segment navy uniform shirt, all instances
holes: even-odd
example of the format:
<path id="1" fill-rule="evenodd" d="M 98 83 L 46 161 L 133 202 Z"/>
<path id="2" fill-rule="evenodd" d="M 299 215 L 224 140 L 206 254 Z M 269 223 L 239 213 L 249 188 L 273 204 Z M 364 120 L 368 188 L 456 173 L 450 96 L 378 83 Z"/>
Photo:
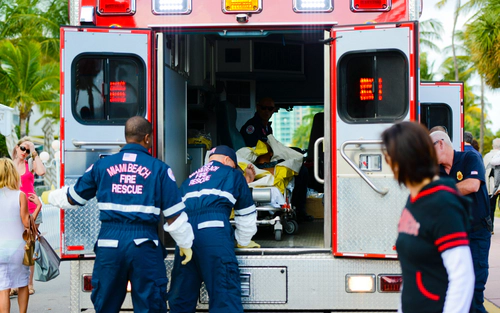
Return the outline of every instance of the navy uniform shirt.
<path id="1" fill-rule="evenodd" d="M 146 148 L 138 144 L 127 144 L 117 153 L 99 160 L 90 167 L 78 180 L 74 186 L 70 187 L 68 194 L 75 204 L 82 205 L 95 196 L 97 198 L 101 221 L 109 221 L 125 223 L 140 222 L 148 224 L 158 224 L 160 211 L 168 218 L 181 213 L 185 207 L 181 199 L 180 193 L 175 182 L 175 178 L 171 169 L 167 164 L 151 156 Z"/>
<path id="2" fill-rule="evenodd" d="M 483 219 L 489 216 L 489 202 L 487 190 L 485 182 L 485 170 L 482 159 L 475 153 L 470 151 L 462 152 L 454 151 L 453 164 L 450 170 L 449 174 L 447 174 L 443 166 L 440 164 L 440 177 L 450 177 L 457 183 L 469 178 L 472 178 L 480 180 L 480 189 L 476 192 L 471 193 L 465 196 L 472 200 L 471 211 L 473 218 L 472 225 L 473 229 L 479 225 L 485 226 Z"/>
<path id="3" fill-rule="evenodd" d="M 467 235 L 468 223 L 468 211 L 466 207 L 469 203 L 464 197 L 459 195 L 453 180 L 445 178 L 432 182 L 423 188 L 415 198 L 409 198 L 399 220 L 396 247 L 402 270 L 403 276 L 402 307 L 404 313 L 419 312 L 442 312 L 448 286 L 448 275 L 442 259 L 441 254 L 450 249 L 461 246 L 468 246 L 469 242 Z"/>
<path id="4" fill-rule="evenodd" d="M 249 120 L 244 124 L 240 130 L 241 135 L 242 135 L 244 140 L 247 147 L 254 147 L 257 145 L 257 141 L 260 140 L 267 143 L 267 136 L 272 133 L 271 121 L 270 123 L 269 121 L 266 127 L 256 112 L 254 117 Z"/>

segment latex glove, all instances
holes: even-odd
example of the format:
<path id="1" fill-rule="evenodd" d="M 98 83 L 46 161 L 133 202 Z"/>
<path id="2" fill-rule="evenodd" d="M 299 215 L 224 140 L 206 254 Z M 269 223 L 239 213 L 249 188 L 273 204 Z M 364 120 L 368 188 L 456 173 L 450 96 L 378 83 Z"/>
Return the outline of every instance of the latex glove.
<path id="1" fill-rule="evenodd" d="M 237 248 L 260 248 L 261 246 L 257 243 L 251 240 L 249 244 L 246 246 L 241 246 L 238 242 L 237 244 Z"/>
<path id="2" fill-rule="evenodd" d="M 181 263 L 182 265 L 186 265 L 192 258 L 192 249 L 190 248 L 185 248 L 179 247 L 179 253 L 181 257 L 184 256 L 185 256 L 185 258 Z"/>
<path id="3" fill-rule="evenodd" d="M 44 191 L 42 194 L 41 198 L 43 203 L 45 204 L 49 204 L 49 199 L 48 201 L 49 195 L 50 193 L 55 190 L 55 189 L 54 185 L 52 185 L 50 190 Z"/>
<path id="4" fill-rule="evenodd" d="M 49 191 L 44 191 L 41 196 L 42 202 L 45 204 L 49 204 L 49 199 L 48 201 L 49 195 L 53 190 L 47 190 Z"/>

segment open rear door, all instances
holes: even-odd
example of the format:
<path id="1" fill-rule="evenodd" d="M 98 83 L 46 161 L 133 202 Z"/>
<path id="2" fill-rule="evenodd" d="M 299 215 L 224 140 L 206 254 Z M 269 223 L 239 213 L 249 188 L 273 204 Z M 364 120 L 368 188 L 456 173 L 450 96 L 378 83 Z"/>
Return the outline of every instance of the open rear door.
<path id="1" fill-rule="evenodd" d="M 438 82 L 421 82 L 420 87 L 420 100 L 419 121 L 429 129 L 435 126 L 443 126 L 447 130 L 455 150 L 459 151 L 463 151 L 463 129 L 464 125 L 463 112 L 464 86 L 464 82 L 449 82 L 442 81 Z"/>
<path id="2" fill-rule="evenodd" d="M 62 27 L 61 32 L 61 133 L 62 145 L 61 174 L 65 185 L 74 184 L 90 165 L 99 159 L 116 152 L 125 144 L 124 131 L 124 124 L 129 117 L 137 115 L 143 116 L 151 120 L 151 51 L 151 30 L 131 30 L 115 28 Z M 93 248 L 100 226 L 97 204 L 94 198 L 86 204 L 85 208 L 66 210 L 61 213 L 61 256 L 68 258 L 93 254 Z"/>
<path id="3" fill-rule="evenodd" d="M 335 28 L 331 30 L 331 126 L 331 175 L 326 175 L 332 178 L 332 248 L 335 256 L 382 258 L 396 258 L 395 246 L 397 234 L 397 223 L 407 197 L 407 191 L 398 186 L 389 167 L 385 162 L 380 141 L 381 133 L 396 122 L 416 119 L 418 84 L 417 66 L 418 60 L 418 24 L 414 22 L 403 23 L 377 24 Z"/>

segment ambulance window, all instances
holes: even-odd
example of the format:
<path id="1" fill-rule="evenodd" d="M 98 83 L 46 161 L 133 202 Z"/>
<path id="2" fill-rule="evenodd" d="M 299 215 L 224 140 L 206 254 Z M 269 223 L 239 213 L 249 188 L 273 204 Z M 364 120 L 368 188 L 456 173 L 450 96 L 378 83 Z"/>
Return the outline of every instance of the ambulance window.
<path id="1" fill-rule="evenodd" d="M 146 101 L 145 92 L 145 71 L 143 63 L 140 59 L 130 56 L 106 56 L 84 55 L 75 60 L 72 67 L 74 87 L 72 85 L 73 96 L 72 111 L 76 120 L 83 124 L 124 124 L 129 117 L 145 114 Z"/>
<path id="2" fill-rule="evenodd" d="M 347 123 L 385 123 L 401 120 L 406 116 L 409 109 L 409 98 L 408 63 L 406 58 L 401 52 L 391 50 L 363 53 L 353 53 L 344 55 L 339 61 L 338 70 L 338 109 L 340 117 Z"/>
<path id="3" fill-rule="evenodd" d="M 421 109 L 420 122 L 424 125 L 429 129 L 430 129 L 436 126 L 443 126 L 447 131 L 449 135 L 451 140 L 453 140 L 453 133 L 452 112 L 451 108 L 448 104 L 442 103 L 421 103 Z"/>

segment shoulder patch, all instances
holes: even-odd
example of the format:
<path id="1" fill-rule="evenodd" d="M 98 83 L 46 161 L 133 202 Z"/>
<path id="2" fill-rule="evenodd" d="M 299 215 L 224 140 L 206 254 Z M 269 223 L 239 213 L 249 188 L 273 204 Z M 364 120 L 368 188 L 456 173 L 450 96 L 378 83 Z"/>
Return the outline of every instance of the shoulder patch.
<path id="1" fill-rule="evenodd" d="M 255 127 L 253 125 L 249 125 L 248 127 L 247 125 L 246 132 L 248 134 L 253 134 L 255 130 Z"/>
<path id="2" fill-rule="evenodd" d="M 169 176 L 171 180 L 175 182 L 176 180 L 173 172 L 171 168 L 168 168 L 168 176 Z"/>

